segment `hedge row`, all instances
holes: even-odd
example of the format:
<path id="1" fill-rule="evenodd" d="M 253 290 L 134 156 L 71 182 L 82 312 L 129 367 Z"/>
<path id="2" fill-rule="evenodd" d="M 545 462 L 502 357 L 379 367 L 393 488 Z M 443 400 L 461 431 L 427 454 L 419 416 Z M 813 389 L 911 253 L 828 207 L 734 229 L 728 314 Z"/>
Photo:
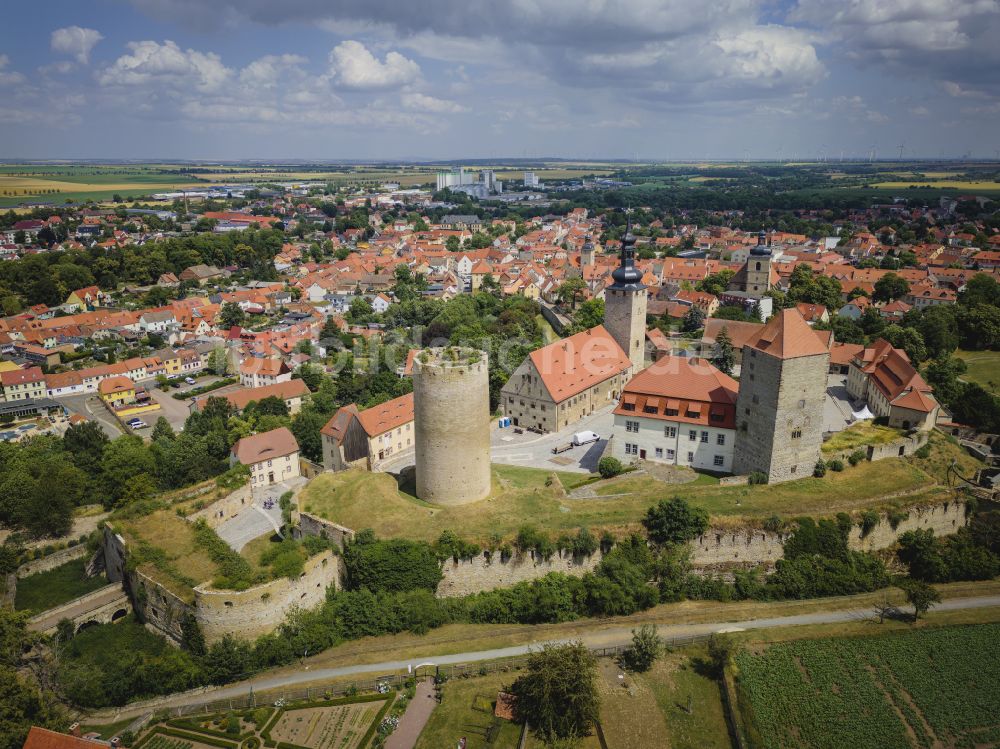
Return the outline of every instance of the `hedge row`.
<path id="1" fill-rule="evenodd" d="M 167 727 L 157 727 L 133 745 L 133 749 L 141 749 L 153 736 L 160 735 L 181 739 L 185 741 L 195 742 L 225 749 L 238 749 L 238 743 L 230 741 L 224 741 L 215 737 L 198 733 L 191 733 Z"/>

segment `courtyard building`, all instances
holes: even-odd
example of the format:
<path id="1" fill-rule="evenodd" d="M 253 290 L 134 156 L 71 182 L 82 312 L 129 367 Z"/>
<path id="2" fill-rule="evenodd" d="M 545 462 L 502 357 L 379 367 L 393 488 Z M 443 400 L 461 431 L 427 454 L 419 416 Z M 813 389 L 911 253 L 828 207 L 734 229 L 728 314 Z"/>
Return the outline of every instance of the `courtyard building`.
<path id="1" fill-rule="evenodd" d="M 383 464 L 412 454 L 415 444 L 414 411 L 414 395 L 410 393 L 367 409 L 359 410 L 354 403 L 339 409 L 321 430 L 324 469 L 341 470 L 352 467 L 358 467 L 373 471 L 379 471 Z"/>
<path id="2" fill-rule="evenodd" d="M 281 482 L 296 478 L 301 475 L 299 463 L 299 447 L 292 432 L 286 426 L 243 438 L 232 447 L 231 463 L 240 463 L 250 468 L 251 477 L 250 486 L 253 491 Z"/>
<path id="3" fill-rule="evenodd" d="M 929 386 L 909 360 L 905 352 L 892 346 L 888 341 L 880 338 L 869 348 L 863 349 L 851 359 L 848 371 L 847 386 L 848 392 L 854 399 L 864 401 L 875 417 L 885 419 L 890 427 L 927 431 L 934 427 L 940 408 Z"/>
<path id="4" fill-rule="evenodd" d="M 620 402 L 614 413 L 614 436 L 611 442 L 611 454 L 624 462 L 647 460 L 720 473 L 732 471 L 735 440 L 736 406 L 739 383 L 703 359 L 667 355 L 638 374 L 625 386 Z"/>

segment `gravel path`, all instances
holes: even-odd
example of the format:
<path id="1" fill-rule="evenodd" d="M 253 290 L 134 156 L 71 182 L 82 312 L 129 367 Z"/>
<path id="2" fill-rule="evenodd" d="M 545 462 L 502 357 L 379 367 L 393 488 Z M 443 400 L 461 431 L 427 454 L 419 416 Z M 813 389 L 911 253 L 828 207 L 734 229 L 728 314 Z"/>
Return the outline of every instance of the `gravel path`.
<path id="1" fill-rule="evenodd" d="M 408 705 L 397 727 L 385 742 L 385 749 L 413 749 L 421 733 L 437 704 L 435 697 L 432 679 L 428 678 L 417 684 L 416 693 L 413 699 Z"/>

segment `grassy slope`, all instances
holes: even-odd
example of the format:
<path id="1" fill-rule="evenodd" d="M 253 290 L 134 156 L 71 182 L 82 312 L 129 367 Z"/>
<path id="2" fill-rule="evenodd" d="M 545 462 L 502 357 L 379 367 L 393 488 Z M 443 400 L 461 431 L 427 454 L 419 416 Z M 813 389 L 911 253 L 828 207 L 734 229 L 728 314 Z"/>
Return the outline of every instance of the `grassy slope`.
<path id="1" fill-rule="evenodd" d="M 86 559 L 78 559 L 50 570 L 19 579 L 16 591 L 15 606 L 16 610 L 29 610 L 36 613 L 50 609 L 107 585 L 107 580 L 102 576 L 87 578 L 85 574 Z"/>
<path id="2" fill-rule="evenodd" d="M 890 427 L 877 425 L 870 421 L 861 421 L 834 435 L 822 445 L 822 451 L 824 455 L 863 446 L 882 444 L 903 436 L 904 432 Z"/>
<path id="3" fill-rule="evenodd" d="M 882 499 L 888 495 L 903 492 L 926 492 L 920 499 L 929 501 L 942 491 L 931 476 L 907 460 L 891 459 L 871 464 L 866 462 L 837 474 L 830 471 L 824 479 L 807 478 L 775 486 L 731 487 L 701 483 L 670 487 L 647 476 L 628 476 L 596 486 L 597 499 L 569 499 L 562 496 L 559 488 L 544 485 L 551 471 L 494 465 L 496 491 L 488 500 L 458 508 L 437 508 L 398 491 L 392 476 L 355 471 L 318 476 L 302 494 L 300 508 L 355 529 L 371 527 L 382 537 L 400 535 L 416 539 L 435 540 L 444 529 L 451 529 L 470 539 L 488 540 L 493 532 L 509 537 L 525 522 L 557 534 L 584 526 L 622 531 L 636 527 L 648 507 L 660 499 L 676 495 L 706 509 L 717 518 L 765 518 L 773 515 L 830 514 L 869 507 L 913 503 L 914 497 Z M 565 481 L 579 481 L 578 475 Z"/>

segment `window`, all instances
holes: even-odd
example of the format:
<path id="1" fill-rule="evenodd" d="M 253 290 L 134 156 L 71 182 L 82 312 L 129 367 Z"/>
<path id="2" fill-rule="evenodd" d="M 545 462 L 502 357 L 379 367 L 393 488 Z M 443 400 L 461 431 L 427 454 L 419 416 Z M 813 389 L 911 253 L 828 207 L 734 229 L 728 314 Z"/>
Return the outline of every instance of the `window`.
<path id="1" fill-rule="evenodd" d="M 703 443 L 708 443 L 709 439 L 709 432 L 705 431 L 702 431 L 700 435 L 700 441 Z"/>
<path id="2" fill-rule="evenodd" d="M 666 453 L 668 459 L 673 460 L 675 457 L 676 452 L 672 449 L 667 449 Z"/>
<path id="3" fill-rule="evenodd" d="M 628 411 L 634 411 L 635 409 L 635 404 L 625 403 L 622 406 L 623 410 Z"/>
<path id="4" fill-rule="evenodd" d="M 791 438 L 794 439 L 798 439 L 802 437 L 802 431 L 799 427 L 799 429 L 794 429 L 791 434 Z"/>
<path id="5" fill-rule="evenodd" d="M 801 409 L 805 407 L 806 403 L 805 399 L 800 399 L 798 402 L 798 407 Z"/>
<path id="6" fill-rule="evenodd" d="M 797 466 L 792 466 L 790 470 L 791 475 L 792 474 L 795 474 L 797 470 Z"/>
<path id="7" fill-rule="evenodd" d="M 638 445 L 630 443 L 625 443 L 625 454 L 638 455 Z"/>
<path id="8" fill-rule="evenodd" d="M 676 427 L 670 426 L 665 426 L 664 429 L 664 436 L 670 438 L 675 438 L 677 433 Z"/>
<path id="9" fill-rule="evenodd" d="M 720 455 L 715 455 L 713 459 L 713 465 L 717 467 L 722 467 L 724 464 L 724 457 Z"/>
<path id="10" fill-rule="evenodd" d="M 687 418 L 698 418 L 699 414 L 698 412 L 692 411 L 686 411 L 685 416 Z"/>
<path id="11" fill-rule="evenodd" d="M 643 413 L 656 414 L 658 409 L 652 406 L 646 405 L 643 408 Z"/>
<path id="12" fill-rule="evenodd" d="M 272 465 L 272 460 L 268 460 L 267 465 L 269 467 L 273 466 Z"/>
<path id="13" fill-rule="evenodd" d="M 721 433 L 717 435 L 717 445 L 721 446 L 725 445 L 726 437 L 725 439 L 725 434 Z"/>
<path id="14" fill-rule="evenodd" d="M 627 432 L 638 432 L 640 425 L 638 421 L 631 421 L 627 420 L 625 423 Z"/>
<path id="15" fill-rule="evenodd" d="M 755 393 L 752 397 L 752 401 L 755 405 L 759 403 L 759 396 Z"/>
<path id="16" fill-rule="evenodd" d="M 678 414 L 678 409 L 668 408 L 664 411 L 667 416 L 677 416 Z"/>
<path id="17" fill-rule="evenodd" d="M 697 431 L 695 430 L 689 430 L 689 440 L 692 441 L 696 441 L 697 439 Z"/>
<path id="18" fill-rule="evenodd" d="M 663 448 L 657 447 L 655 449 L 655 457 L 658 458 L 662 458 L 663 456 Z"/>
<path id="19" fill-rule="evenodd" d="M 694 453 L 689 451 L 687 454 L 687 459 L 688 463 L 692 463 L 694 460 Z"/>

